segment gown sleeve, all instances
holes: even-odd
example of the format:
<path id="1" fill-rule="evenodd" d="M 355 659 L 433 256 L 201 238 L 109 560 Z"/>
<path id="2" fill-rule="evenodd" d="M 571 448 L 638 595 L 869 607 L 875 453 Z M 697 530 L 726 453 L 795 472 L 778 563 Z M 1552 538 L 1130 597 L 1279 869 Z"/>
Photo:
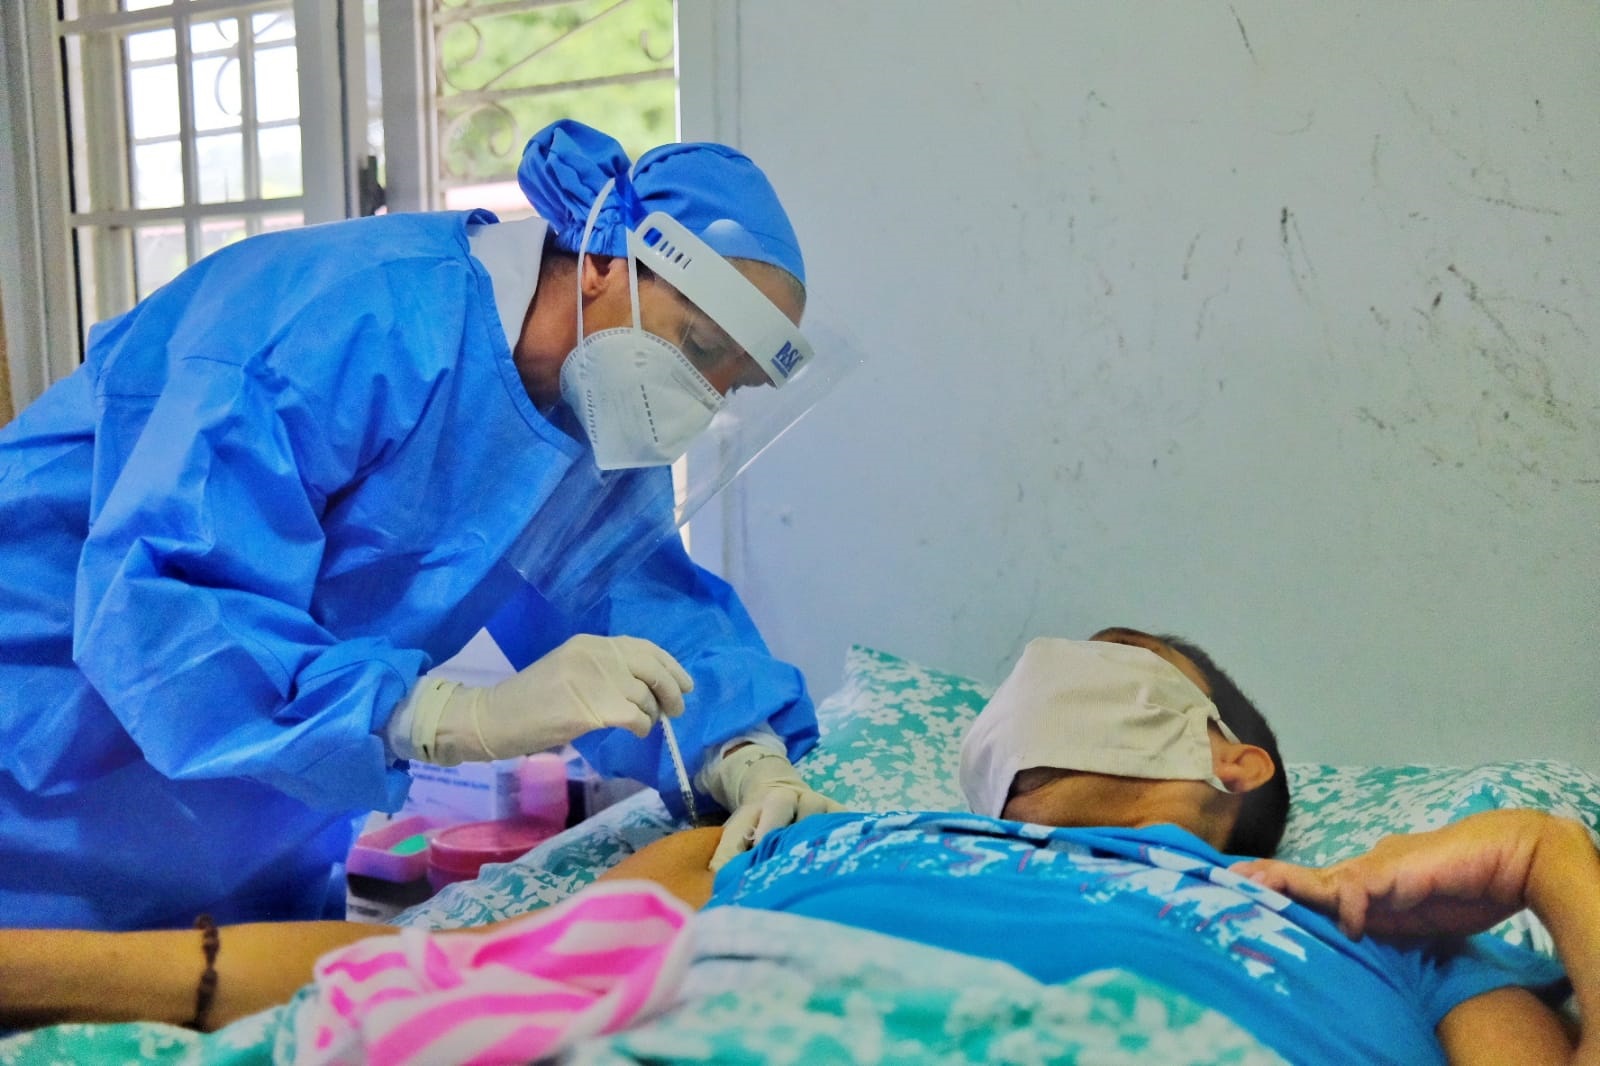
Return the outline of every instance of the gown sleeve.
<path id="1" fill-rule="evenodd" d="M 172 360 L 158 391 L 142 396 L 114 378 L 100 393 L 91 525 L 80 560 L 74 611 L 74 660 L 154 768 L 172 779 L 249 778 L 311 805 L 329 809 L 396 808 L 408 782 L 403 766 L 391 765 L 377 732 L 428 662 L 423 651 L 397 648 L 380 638 L 340 639 L 317 621 L 315 592 L 325 547 L 324 515 L 333 494 L 360 477 L 362 463 L 382 462 L 381 445 L 342 446 L 327 425 L 368 404 L 360 419 L 385 406 L 365 385 L 342 390 L 351 407 L 329 410 L 325 399 L 311 399 L 265 360 L 189 354 Z M 305 346 L 321 346 L 329 363 L 398 357 L 392 349 L 365 349 L 331 307 L 301 317 Z"/>

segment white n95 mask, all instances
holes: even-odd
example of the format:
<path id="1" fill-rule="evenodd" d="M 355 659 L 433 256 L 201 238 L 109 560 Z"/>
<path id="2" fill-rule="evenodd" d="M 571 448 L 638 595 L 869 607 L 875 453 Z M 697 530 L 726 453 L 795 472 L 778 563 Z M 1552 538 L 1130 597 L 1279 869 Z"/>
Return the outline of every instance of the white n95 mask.
<path id="1" fill-rule="evenodd" d="M 599 332 L 584 338 L 564 362 L 560 377 L 561 396 L 579 419 L 592 446 L 596 465 L 602 470 L 666 465 L 676 461 L 709 425 L 724 399 L 676 346 L 640 328 L 623 327 Z M 638 316 L 637 291 L 633 292 L 635 320 Z"/>
<path id="2" fill-rule="evenodd" d="M 961 749 L 960 778 L 963 791 L 973 812 L 999 817 L 1014 779 L 1022 770 L 1043 767 L 1147 779 L 1204 781 L 1223 792 L 1229 789 L 1215 774 L 1208 725 L 1213 722 L 1230 742 L 1238 742 L 1211 700 L 1176 667 L 1147 649 L 1105 642 L 1040 638 L 1029 643 L 1021 658 L 967 732 Z"/>

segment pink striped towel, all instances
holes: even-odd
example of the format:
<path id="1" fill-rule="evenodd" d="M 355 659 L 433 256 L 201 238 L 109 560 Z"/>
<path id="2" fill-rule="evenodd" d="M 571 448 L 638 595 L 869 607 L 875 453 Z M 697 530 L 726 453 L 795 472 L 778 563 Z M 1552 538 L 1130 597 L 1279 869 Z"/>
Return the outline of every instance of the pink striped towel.
<path id="1" fill-rule="evenodd" d="M 523 1063 L 654 1012 L 669 1001 L 687 964 L 689 908 L 654 884 L 639 880 L 594 885 L 576 896 L 487 933 L 399 930 L 396 935 L 371 938 L 323 956 L 315 967 L 315 994 L 296 1018 L 296 1061 L 324 1066 Z"/>

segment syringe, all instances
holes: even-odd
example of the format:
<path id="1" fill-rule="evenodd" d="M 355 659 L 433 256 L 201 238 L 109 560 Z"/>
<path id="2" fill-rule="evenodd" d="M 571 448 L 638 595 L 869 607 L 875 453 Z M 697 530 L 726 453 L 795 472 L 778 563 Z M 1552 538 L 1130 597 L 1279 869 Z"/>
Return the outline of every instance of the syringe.
<path id="1" fill-rule="evenodd" d="M 700 824 L 693 791 L 691 784 L 671 720 L 663 715 L 660 719 L 664 738 L 679 781 L 680 793 L 690 820 L 695 826 Z"/>

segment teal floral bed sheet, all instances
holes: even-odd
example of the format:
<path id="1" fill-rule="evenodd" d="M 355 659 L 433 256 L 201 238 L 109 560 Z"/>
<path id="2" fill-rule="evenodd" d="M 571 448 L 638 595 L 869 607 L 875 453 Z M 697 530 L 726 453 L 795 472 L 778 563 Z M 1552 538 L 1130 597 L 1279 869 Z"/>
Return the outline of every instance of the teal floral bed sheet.
<path id="1" fill-rule="evenodd" d="M 855 810 L 966 809 L 956 783 L 960 738 L 991 692 L 981 683 L 859 645 L 847 654 L 843 686 L 817 707 L 823 740 L 800 765 L 810 784 Z M 1321 865 L 1362 852 L 1386 834 L 1432 829 L 1477 811 L 1515 806 L 1547 810 L 1585 822 L 1600 844 L 1600 778 L 1558 760 L 1515 760 L 1465 767 L 1406 765 L 1363 767 L 1289 763 L 1293 808 L 1279 857 Z M 515 862 L 486 867 L 477 880 L 456 884 L 397 918 L 397 924 L 449 929 L 510 917 L 566 898 L 627 855 L 686 824 L 675 820 L 648 790 L 547 841 Z M 697 1049 L 734 1057 L 735 1042 L 744 1049 L 743 1061 L 805 1061 L 782 1049 L 833 1039 L 822 1022 L 845 1003 L 870 1003 L 872 993 L 829 991 L 828 981 L 863 981 L 822 967 L 778 997 L 752 986 L 753 1000 L 726 989 L 668 1016 L 648 1030 L 595 1042 L 573 1053 L 572 1062 L 692 1061 Z M 1130 1058 L 1126 1061 L 1273 1061 L 1224 1019 L 1128 974 L 1111 973 L 1051 1004 L 1041 1017 L 1075 1018 L 1074 1026 L 1100 1026 L 1093 1034 L 1045 1031 L 1039 1040 L 1077 1040 L 1041 1060 L 1019 1043 L 1012 1058 L 1003 1045 L 983 1046 L 979 1061 L 1125 1061 L 1111 1054 L 1123 1039 L 1143 1039 L 1147 1048 L 1174 1047 L 1173 1037 L 1198 1038 L 1214 1059 Z M 0 1066 L 137 1061 L 246 1065 L 283 1061 L 294 1005 L 254 1016 L 209 1037 L 156 1025 L 64 1026 L 0 1041 Z M 927 988 L 878 990 L 882 1003 L 910 1013 L 867 1026 L 878 1048 L 913 1047 L 899 1027 L 933 1005 L 935 1014 L 958 1010 L 955 984 L 938 992 Z M 768 1056 L 730 1021 L 753 1009 L 792 1038 Z M 1496 927 L 1497 935 L 1550 952 L 1549 938 L 1526 913 Z M 923 1061 L 887 1054 L 877 1061 Z M 979 1011 L 980 1029 L 995 1022 Z M 832 940 L 818 933 L 819 950 Z"/>
<path id="2" fill-rule="evenodd" d="M 641 1026 L 581 1043 L 556 1061 L 584 1066 L 651 1063 L 874 1064 L 1083 1064 L 1087 1066 L 1253 1066 L 1284 1061 L 1228 1018 L 1173 990 L 1123 970 L 1105 969 L 1057 986 L 1040 983 L 1008 965 L 795 915 L 723 907 L 696 918 L 693 955 L 679 1002 Z"/>

